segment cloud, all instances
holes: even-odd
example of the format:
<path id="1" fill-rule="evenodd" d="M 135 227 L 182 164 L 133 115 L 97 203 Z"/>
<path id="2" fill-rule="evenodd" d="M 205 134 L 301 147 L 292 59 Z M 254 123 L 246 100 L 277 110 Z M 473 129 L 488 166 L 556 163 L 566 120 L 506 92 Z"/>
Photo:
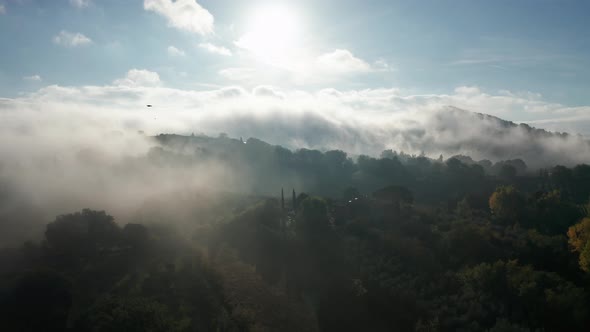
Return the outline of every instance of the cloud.
<path id="1" fill-rule="evenodd" d="M 5 14 L 6 12 L 6 7 L 2 4 L 0 4 L 0 14 Z"/>
<path id="2" fill-rule="evenodd" d="M 200 42 L 199 47 L 211 53 L 226 56 L 232 56 L 232 52 L 227 48 L 220 46 L 215 45 L 211 43 L 201 43 Z"/>
<path id="3" fill-rule="evenodd" d="M 156 86 L 160 84 L 160 78 L 158 73 L 146 70 L 132 69 L 127 72 L 126 77 L 119 79 L 115 80 L 113 83 L 118 86 L 133 87 L 137 87 Z"/>
<path id="4" fill-rule="evenodd" d="M 332 52 L 323 54 L 317 57 L 316 62 L 318 69 L 328 72 L 337 73 L 364 73 L 372 71 L 371 65 L 363 60 L 354 56 L 350 51 L 342 49 L 337 49 Z"/>
<path id="5" fill-rule="evenodd" d="M 219 71 L 219 75 L 229 80 L 236 81 L 247 81 L 251 80 L 255 77 L 256 73 L 256 69 L 247 67 L 233 67 L 229 68 L 223 69 Z"/>
<path id="6" fill-rule="evenodd" d="M 212 33 L 214 29 L 214 19 L 213 15 L 194 0 L 144 0 L 144 9 L 147 11 L 152 11 L 165 17 L 168 21 L 168 25 L 177 29 L 182 30 L 201 35 L 207 35 Z"/>
<path id="7" fill-rule="evenodd" d="M 340 49 L 318 55 L 310 48 L 303 51 L 299 50 L 284 56 L 269 56 L 262 54 L 262 50 L 254 50 L 238 41 L 234 44 L 244 51 L 237 54 L 263 64 L 255 69 L 240 67 L 220 71 L 221 76 L 234 81 L 246 81 L 250 84 L 283 84 L 287 81 L 292 84 L 299 86 L 314 86 L 330 84 L 334 82 L 341 82 L 341 78 L 383 72 L 391 72 L 395 70 L 383 59 L 378 59 L 372 64 L 356 56 L 350 50 Z"/>
<path id="8" fill-rule="evenodd" d="M 31 81 L 38 82 L 42 81 L 42 79 L 40 75 L 32 75 L 30 76 L 24 76 L 23 79 L 27 81 Z"/>
<path id="9" fill-rule="evenodd" d="M 381 59 L 376 60 L 372 66 L 374 71 L 379 71 L 388 72 L 395 71 L 395 70 L 386 60 L 381 58 Z"/>
<path id="10" fill-rule="evenodd" d="M 271 86 L 258 86 L 253 89 L 252 93 L 254 96 L 261 97 L 269 97 L 282 99 L 285 98 L 285 94 L 275 87 Z"/>
<path id="11" fill-rule="evenodd" d="M 69 0 L 70 4 L 75 7 L 78 8 L 85 8 L 89 6 L 93 2 L 90 0 Z"/>
<path id="12" fill-rule="evenodd" d="M 472 86 L 462 86 L 454 89 L 455 93 L 459 95 L 463 95 L 467 96 L 474 95 L 478 95 L 482 93 L 482 91 L 478 88 L 480 87 Z"/>
<path id="13" fill-rule="evenodd" d="M 500 40 L 494 38 L 482 37 L 486 42 L 486 44 L 495 45 L 495 47 L 469 48 L 459 51 L 458 58 L 448 63 L 451 66 L 487 66 L 500 68 L 519 67 L 534 67 L 549 64 L 555 65 L 555 63 L 571 61 L 567 54 L 547 50 L 547 48 L 540 48 L 530 45 L 522 40 L 510 38 L 503 38 Z"/>
<path id="14" fill-rule="evenodd" d="M 168 54 L 171 56 L 183 57 L 186 55 L 184 51 L 173 46 L 169 46 L 167 49 Z"/>
<path id="15" fill-rule="evenodd" d="M 59 34 L 53 37 L 53 42 L 58 45 L 61 45 L 67 47 L 75 47 L 88 45 L 92 43 L 91 39 L 80 33 L 75 33 L 69 32 L 63 29 Z"/>

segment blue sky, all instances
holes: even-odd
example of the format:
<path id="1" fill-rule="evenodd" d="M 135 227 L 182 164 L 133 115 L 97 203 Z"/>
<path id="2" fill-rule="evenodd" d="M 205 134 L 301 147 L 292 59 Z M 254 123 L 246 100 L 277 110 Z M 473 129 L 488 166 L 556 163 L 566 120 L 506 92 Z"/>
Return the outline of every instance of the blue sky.
<path id="1" fill-rule="evenodd" d="M 249 91 L 259 86 L 270 86 L 287 91 L 306 91 L 311 93 L 327 89 L 350 91 L 390 89 L 403 96 L 429 96 L 466 98 L 470 101 L 456 106 L 469 106 L 474 111 L 489 112 L 511 120 L 543 123 L 564 118 L 570 125 L 548 127 L 586 133 L 587 129 L 570 124 L 586 114 L 590 103 L 590 2 L 561 0 L 483 1 L 301 0 L 297 1 L 231 0 L 181 0 L 186 8 L 172 10 L 175 2 L 167 0 L 0 0 L 0 41 L 3 46 L 0 58 L 0 98 L 21 98 L 49 86 L 71 87 L 116 85 L 133 69 L 144 70 L 136 73 L 156 73 L 158 86 L 185 91 L 220 89 L 230 86 L 238 86 Z M 513 98 L 508 104 L 480 104 L 492 98 Z"/>

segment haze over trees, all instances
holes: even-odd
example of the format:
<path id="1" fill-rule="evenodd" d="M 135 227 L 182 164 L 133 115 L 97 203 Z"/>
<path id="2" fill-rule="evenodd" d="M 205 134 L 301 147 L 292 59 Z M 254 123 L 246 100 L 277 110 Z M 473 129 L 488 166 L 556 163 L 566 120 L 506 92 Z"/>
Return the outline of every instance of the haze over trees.
<path id="1" fill-rule="evenodd" d="M 161 135 L 154 138 L 157 145 L 121 169 L 125 172 L 140 164 L 181 173 L 206 169 L 203 165 L 219 165 L 237 180 L 215 187 L 182 187 L 172 191 L 156 192 L 123 221 L 109 211 L 86 209 L 59 214 L 43 227 L 40 237 L 0 250 L 0 324 L 5 331 L 465 331 L 585 331 L 590 323 L 590 218 L 588 210 L 590 166 L 531 169 L 521 160 L 475 161 L 467 156 L 432 158 L 389 150 L 377 158 L 363 155 L 352 157 L 343 151 L 291 150 L 255 139 L 212 138 L 200 135 Z M 18 220 L 36 218 L 37 213 L 9 211 Z M 5 207 L 15 200 L 7 189 L 1 201 Z"/>

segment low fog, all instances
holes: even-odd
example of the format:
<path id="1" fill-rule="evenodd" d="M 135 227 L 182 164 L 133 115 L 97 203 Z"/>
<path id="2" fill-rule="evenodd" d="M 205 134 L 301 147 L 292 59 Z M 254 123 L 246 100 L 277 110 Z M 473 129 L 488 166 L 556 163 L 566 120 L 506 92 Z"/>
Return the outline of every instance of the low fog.
<path id="1" fill-rule="evenodd" d="M 314 94 L 299 92 L 284 93 L 271 87 L 257 87 L 250 92 L 236 86 L 203 92 L 168 89 L 158 85 L 146 87 L 129 80 L 121 80 L 108 86 L 73 88 L 50 86 L 23 97 L 0 100 L 0 215 L 2 231 L 1 245 L 19 241 L 41 232 L 45 224 L 57 215 L 88 207 L 107 211 L 123 223 L 137 217 L 138 209 L 153 200 L 201 191 L 251 192 L 253 184 L 246 174 L 240 174 L 240 165 L 226 165 L 222 162 L 210 161 L 193 166 L 149 162 L 149 150 L 158 145 L 152 136 L 162 133 L 218 135 L 225 132 L 231 137 L 253 137 L 290 148 L 341 149 L 353 156 L 364 154 L 378 156 L 381 151 L 388 149 L 437 158 L 441 154 L 446 158 L 457 154 L 470 155 L 474 160 L 487 159 L 494 161 L 522 158 L 531 169 L 559 164 L 570 165 L 588 162 L 590 158 L 590 145 L 580 136 L 554 134 L 464 110 L 454 106 L 469 107 L 469 99 L 448 96 L 433 98 L 401 98 L 396 90 L 381 90 L 344 93 L 334 90 L 324 90 Z M 284 183 L 272 183 L 278 192 L 280 185 L 295 186 L 302 180 L 284 175 Z M 458 101 L 455 105 L 444 103 Z"/>

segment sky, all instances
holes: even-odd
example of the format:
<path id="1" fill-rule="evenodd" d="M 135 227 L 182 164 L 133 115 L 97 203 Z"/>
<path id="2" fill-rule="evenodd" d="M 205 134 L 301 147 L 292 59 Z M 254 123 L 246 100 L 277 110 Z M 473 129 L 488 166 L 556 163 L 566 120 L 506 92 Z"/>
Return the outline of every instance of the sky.
<path id="1" fill-rule="evenodd" d="M 341 106 L 348 111 L 370 115 L 452 106 L 553 130 L 590 135 L 590 20 L 590 2 L 569 0 L 473 1 L 462 0 L 446 1 L 427 0 L 407 1 L 381 0 L 62 0 L 0 0 L 0 110 L 20 106 L 55 109 L 78 107 L 98 112 L 102 109 L 138 110 L 148 102 L 161 110 L 175 109 L 185 112 L 217 112 L 210 104 L 213 96 L 232 99 L 231 109 L 247 104 L 254 113 L 257 108 L 311 109 L 328 114 Z M 277 99 L 273 104 L 266 101 L 269 97 Z"/>

